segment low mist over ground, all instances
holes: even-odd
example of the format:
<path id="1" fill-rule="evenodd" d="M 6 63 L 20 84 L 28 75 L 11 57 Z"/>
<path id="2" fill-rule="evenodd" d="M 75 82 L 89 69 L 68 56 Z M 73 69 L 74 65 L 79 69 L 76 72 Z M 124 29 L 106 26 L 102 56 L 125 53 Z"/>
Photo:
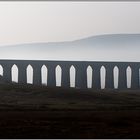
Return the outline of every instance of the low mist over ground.
<path id="1" fill-rule="evenodd" d="M 0 59 L 32 59 L 39 60 L 37 59 L 44 60 L 65 60 L 96 61 L 140 61 L 139 53 L 140 49 L 140 34 L 109 34 L 111 35 L 106 35 L 94 36 L 79 40 L 77 40 L 69 42 L 40 43 L 15 45 L 10 46 L 1 46 L 0 49 Z"/>

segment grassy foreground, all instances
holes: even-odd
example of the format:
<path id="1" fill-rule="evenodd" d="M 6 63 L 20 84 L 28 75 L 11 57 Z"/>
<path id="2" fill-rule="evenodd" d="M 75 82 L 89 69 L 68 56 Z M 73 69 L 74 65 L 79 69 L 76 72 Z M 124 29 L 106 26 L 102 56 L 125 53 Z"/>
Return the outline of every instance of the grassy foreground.
<path id="1" fill-rule="evenodd" d="M 140 126 L 140 90 L 125 90 L 121 91 L 115 90 L 98 90 L 96 91 L 91 89 L 85 90 L 76 89 L 68 88 L 70 89 L 58 88 L 50 88 L 43 86 L 24 85 L 8 84 L 1 84 L 0 87 L 0 138 L 140 138 L 140 132 L 139 134 Z"/>

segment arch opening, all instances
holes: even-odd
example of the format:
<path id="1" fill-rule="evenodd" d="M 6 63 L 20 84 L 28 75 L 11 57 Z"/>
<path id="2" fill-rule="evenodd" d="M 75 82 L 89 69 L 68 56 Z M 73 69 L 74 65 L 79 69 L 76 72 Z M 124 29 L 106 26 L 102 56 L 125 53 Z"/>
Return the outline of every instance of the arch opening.
<path id="1" fill-rule="evenodd" d="M 100 69 L 100 75 L 101 85 L 101 89 L 104 89 L 105 87 L 105 82 L 106 74 L 106 70 L 104 66 L 103 65 Z"/>
<path id="2" fill-rule="evenodd" d="M 27 83 L 29 84 L 33 84 L 33 67 L 29 64 L 26 69 L 27 77 Z"/>
<path id="3" fill-rule="evenodd" d="M 139 88 L 140 86 L 140 67 L 139 69 Z"/>
<path id="4" fill-rule="evenodd" d="M 62 72 L 62 67 L 61 69 L 60 65 L 57 65 L 55 69 L 56 81 L 56 86 L 59 86 L 60 88 L 61 84 Z"/>
<path id="5" fill-rule="evenodd" d="M 46 66 L 44 64 L 41 68 L 41 82 L 43 85 L 47 85 L 47 80 L 48 70 Z"/>
<path id="6" fill-rule="evenodd" d="M 72 65 L 70 68 L 70 87 L 75 87 L 75 82 L 76 70 L 74 66 Z"/>
<path id="7" fill-rule="evenodd" d="M 126 70 L 126 74 L 127 84 L 127 88 L 131 88 L 131 79 L 132 71 L 130 66 L 128 66 Z"/>
<path id="8" fill-rule="evenodd" d="M 118 82 L 119 78 L 119 69 L 116 65 L 113 70 L 114 83 L 114 88 L 117 89 L 118 89 L 118 84 L 119 80 Z"/>
<path id="9" fill-rule="evenodd" d="M 87 88 L 92 88 L 92 75 L 93 71 L 91 66 L 89 65 L 87 68 Z"/>
<path id="10" fill-rule="evenodd" d="M 14 64 L 11 69 L 12 81 L 13 82 L 19 83 L 18 82 L 18 68 L 16 64 Z"/>
<path id="11" fill-rule="evenodd" d="M 3 76 L 3 68 L 1 64 L 0 67 L 0 75 Z"/>

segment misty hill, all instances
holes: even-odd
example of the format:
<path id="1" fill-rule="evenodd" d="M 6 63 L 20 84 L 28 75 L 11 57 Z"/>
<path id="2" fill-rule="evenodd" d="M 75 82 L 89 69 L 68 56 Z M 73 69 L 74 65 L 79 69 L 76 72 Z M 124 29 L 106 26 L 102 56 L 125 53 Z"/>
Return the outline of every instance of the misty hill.
<path id="1" fill-rule="evenodd" d="M 140 61 L 140 34 L 109 34 L 111 35 L 106 35 L 94 36 L 78 40 L 66 42 L 59 42 L 39 43 L 23 44 L 7 46 L 1 46 L 0 49 L 0 59 L 31 59 L 50 60 L 48 59 L 55 60 L 74 60 L 95 61 Z"/>

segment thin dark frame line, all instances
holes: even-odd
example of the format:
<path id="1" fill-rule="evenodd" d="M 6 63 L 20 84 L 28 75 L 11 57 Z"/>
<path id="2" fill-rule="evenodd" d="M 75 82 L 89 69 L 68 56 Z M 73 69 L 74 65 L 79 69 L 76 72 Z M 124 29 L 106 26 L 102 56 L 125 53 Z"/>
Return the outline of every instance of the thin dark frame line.
<path id="1" fill-rule="evenodd" d="M 17 2 L 20 1 L 18 2 L 23 1 L 29 2 L 27 1 L 32 2 L 46 2 L 44 1 L 49 2 L 140 2 L 140 0 L 0 0 L 0 2 L 9 2 L 14 1 L 12 2 Z"/>

